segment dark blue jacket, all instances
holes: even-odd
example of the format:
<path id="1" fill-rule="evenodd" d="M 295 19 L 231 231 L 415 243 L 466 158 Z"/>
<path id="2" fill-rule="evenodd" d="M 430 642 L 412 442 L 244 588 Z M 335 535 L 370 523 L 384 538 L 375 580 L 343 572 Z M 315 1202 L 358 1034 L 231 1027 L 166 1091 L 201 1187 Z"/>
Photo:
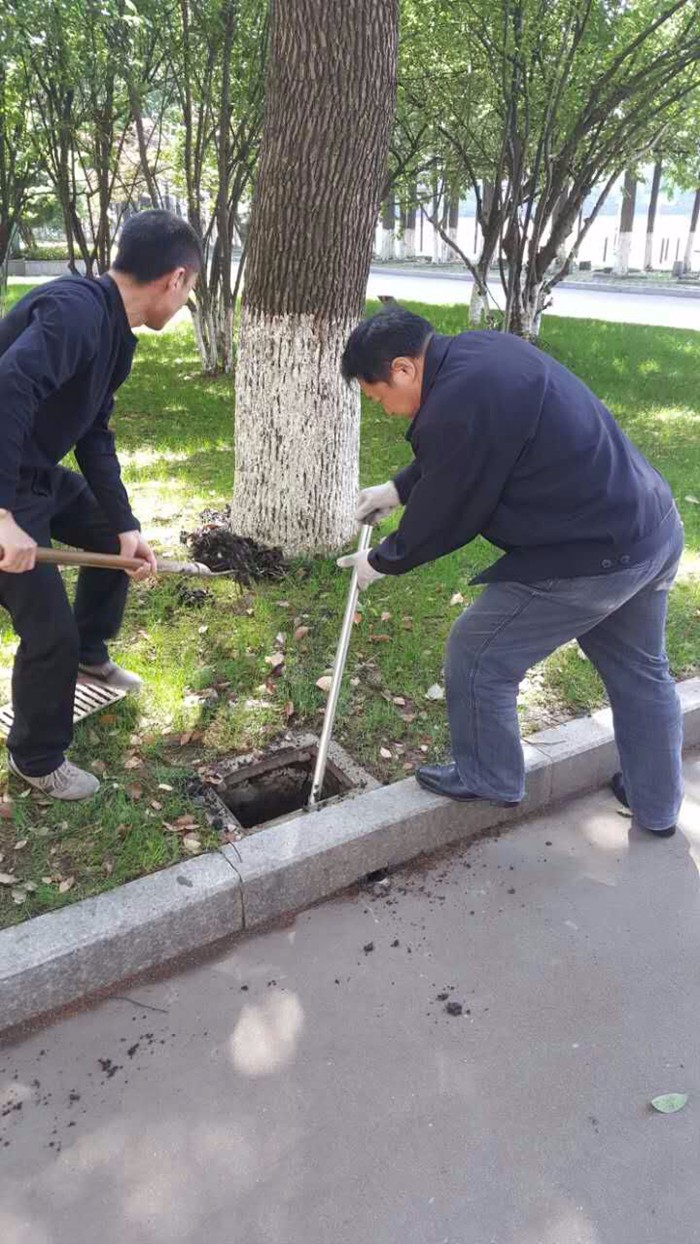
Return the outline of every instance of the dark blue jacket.
<path id="1" fill-rule="evenodd" d="M 537 348 L 511 335 L 491 332 L 469 332 L 453 337 L 434 335 L 426 351 L 421 405 L 406 434 L 416 457 L 394 480 L 405 509 L 398 528 L 370 553 L 370 563 L 385 574 L 401 574 L 466 545 L 480 534 L 507 554 L 473 581 L 535 581 L 550 578 L 571 578 L 609 573 L 644 561 L 664 546 L 679 520 L 668 484 L 625 436 L 604 404 L 572 373 Z"/>
<path id="2" fill-rule="evenodd" d="M 113 406 L 113 394 L 129 374 L 137 340 L 131 330 L 119 290 L 108 275 L 96 281 L 70 276 L 39 286 L 23 297 L 0 323 L 0 508 L 13 509 L 21 471 L 54 467 L 73 448 L 79 467 L 116 533 L 139 527 L 130 507 L 108 422 Z"/>

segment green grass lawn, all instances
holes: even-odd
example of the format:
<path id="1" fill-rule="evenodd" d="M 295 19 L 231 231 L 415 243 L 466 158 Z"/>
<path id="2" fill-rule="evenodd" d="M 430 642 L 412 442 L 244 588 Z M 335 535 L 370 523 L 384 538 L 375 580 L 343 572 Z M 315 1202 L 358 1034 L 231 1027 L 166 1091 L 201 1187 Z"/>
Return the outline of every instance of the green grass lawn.
<path id="1" fill-rule="evenodd" d="M 329 558 L 295 564 L 286 581 L 244 591 L 225 579 L 207 587 L 203 605 L 182 604 L 175 579 L 132 587 L 125 627 L 112 655 L 146 678 L 146 693 L 80 725 L 71 757 L 79 764 L 96 765 L 104 786 L 97 799 L 74 806 L 43 803 L 13 782 L 0 819 L 0 873 L 16 877 L 18 885 L 0 885 L 0 927 L 100 891 L 187 856 L 189 834 L 205 849 L 219 841 L 189 802 L 184 787 L 195 759 L 258 747 L 290 725 L 318 730 L 325 696 L 314 684 L 332 663 L 349 580 Z M 401 578 L 382 580 L 363 595 L 335 729 L 336 738 L 382 781 L 398 780 L 426 756 L 441 756 L 448 745 L 444 704 L 424 698 L 431 684 L 442 681 L 442 653 L 447 632 L 460 607 L 451 597 L 474 598 L 467 581 L 495 555 L 484 541 Z M 541 345 L 581 376 L 606 401 L 631 436 L 670 481 L 686 524 L 687 548 L 680 580 L 672 596 L 668 650 L 678 679 L 698 671 L 700 655 L 700 506 L 684 499 L 700 493 L 700 334 L 674 330 L 547 318 Z M 188 325 L 160 335 L 143 333 L 132 377 L 119 395 L 113 424 L 133 505 L 158 552 L 175 552 L 181 530 L 195 526 L 201 508 L 224 504 L 232 489 L 232 402 L 229 381 L 202 378 Z M 524 732 L 592 709 L 603 701 L 602 688 L 592 668 L 570 644 L 533 672 L 522 689 L 520 706 Z M 363 412 L 361 475 L 364 483 L 383 482 L 411 457 L 403 426 L 369 405 Z M 442 331 L 455 332 L 466 326 L 465 308 L 415 306 Z M 15 638 L 7 624 L 0 631 L 0 674 L 7 699 Z M 264 658 L 283 645 L 286 657 L 281 675 L 273 680 Z M 215 702 L 203 705 L 196 694 L 213 687 Z M 298 626 L 309 627 L 302 640 L 292 638 Z M 194 815 L 196 827 L 176 821 Z"/>

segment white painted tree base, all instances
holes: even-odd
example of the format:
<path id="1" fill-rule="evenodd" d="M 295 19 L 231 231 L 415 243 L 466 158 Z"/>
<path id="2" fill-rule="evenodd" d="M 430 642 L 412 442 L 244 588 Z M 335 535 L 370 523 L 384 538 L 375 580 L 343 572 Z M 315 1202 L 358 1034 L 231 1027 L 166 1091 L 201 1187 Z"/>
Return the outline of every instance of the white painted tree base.
<path id="1" fill-rule="evenodd" d="M 358 532 L 353 515 L 357 496 L 360 419 L 359 391 L 355 384 L 347 385 L 340 373 L 340 357 L 354 323 L 316 324 L 310 315 L 269 317 L 243 309 L 236 379 L 235 471 L 231 522 L 233 531 L 273 546 L 280 545 L 287 554 L 336 551 Z"/>
<path id="2" fill-rule="evenodd" d="M 395 232 L 382 227 L 380 231 L 380 241 L 379 258 L 383 261 L 391 261 L 395 256 Z"/>
<path id="3" fill-rule="evenodd" d="M 629 268 L 629 264 L 632 241 L 632 232 L 620 233 L 618 245 L 617 259 L 614 270 L 616 275 L 627 275 Z"/>

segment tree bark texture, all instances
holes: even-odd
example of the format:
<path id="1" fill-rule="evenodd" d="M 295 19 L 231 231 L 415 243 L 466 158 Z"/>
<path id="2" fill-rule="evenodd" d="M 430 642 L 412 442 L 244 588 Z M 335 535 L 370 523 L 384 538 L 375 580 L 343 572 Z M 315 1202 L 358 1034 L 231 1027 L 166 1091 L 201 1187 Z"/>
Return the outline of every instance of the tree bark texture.
<path id="1" fill-rule="evenodd" d="M 390 195 L 382 204 L 381 220 L 380 251 L 379 258 L 384 261 L 389 261 L 394 258 L 395 240 L 395 201 Z"/>
<path id="2" fill-rule="evenodd" d="M 691 216 L 690 226 L 685 248 L 683 264 L 683 272 L 690 273 L 692 269 L 692 258 L 698 221 L 700 214 L 700 186 L 696 191 Z"/>
<path id="3" fill-rule="evenodd" d="M 357 387 L 346 385 L 339 372 L 344 341 L 362 314 L 394 108 L 398 11 L 397 0 L 272 0 L 270 49 L 260 170 L 252 212 L 236 381 L 235 476 L 231 521 L 233 529 L 293 553 L 329 551 L 345 543 L 355 532 L 353 513 L 357 488 L 360 409 Z"/>
<path id="4" fill-rule="evenodd" d="M 407 259 L 414 259 L 416 255 L 416 216 L 417 186 L 413 184 L 409 187 L 402 211 L 402 232 L 401 257 Z"/>
<path id="5" fill-rule="evenodd" d="M 624 275 L 628 274 L 636 201 L 637 177 L 627 170 L 624 181 L 621 210 L 617 258 L 615 269 L 616 275 Z"/>
<path id="6" fill-rule="evenodd" d="M 657 159 L 654 166 L 647 218 L 647 225 L 644 267 L 645 271 L 651 271 L 653 265 L 652 248 L 661 179 L 662 161 Z"/>

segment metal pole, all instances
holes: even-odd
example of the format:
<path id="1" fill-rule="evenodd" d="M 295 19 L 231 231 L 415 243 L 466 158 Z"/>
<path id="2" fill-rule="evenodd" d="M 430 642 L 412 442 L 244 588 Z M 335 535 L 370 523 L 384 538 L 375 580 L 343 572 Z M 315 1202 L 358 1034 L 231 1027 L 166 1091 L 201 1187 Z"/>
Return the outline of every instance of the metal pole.
<path id="1" fill-rule="evenodd" d="M 353 569 L 341 633 L 335 658 L 332 677 L 319 744 L 308 807 L 312 807 L 320 801 L 327 764 L 328 751 L 350 640 L 358 595 L 357 572 Z M 372 535 L 372 524 L 362 525 L 357 552 L 365 551 L 370 547 Z"/>

